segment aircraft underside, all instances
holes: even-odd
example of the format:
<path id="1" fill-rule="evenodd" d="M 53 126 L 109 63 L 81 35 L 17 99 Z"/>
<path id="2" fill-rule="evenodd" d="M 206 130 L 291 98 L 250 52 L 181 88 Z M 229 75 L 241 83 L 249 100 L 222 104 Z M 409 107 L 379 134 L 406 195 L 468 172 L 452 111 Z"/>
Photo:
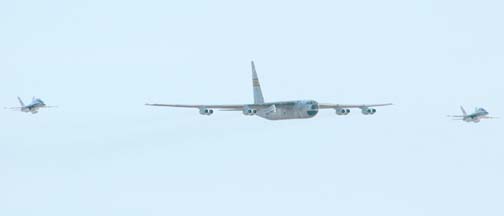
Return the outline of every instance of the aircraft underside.
<path id="1" fill-rule="evenodd" d="M 478 117 L 470 117 L 465 119 L 464 120 L 464 121 L 469 122 L 479 123 L 481 119 Z"/>
<path id="2" fill-rule="evenodd" d="M 21 111 L 28 113 L 30 113 L 34 114 L 38 113 L 40 107 L 26 107 L 28 108 L 23 108 Z"/>
<path id="3" fill-rule="evenodd" d="M 274 113 L 270 113 L 261 115 L 258 115 L 259 117 L 270 120 L 279 120 L 298 119 L 302 119 L 311 118 L 315 116 L 317 114 L 309 115 L 304 111 L 300 111 L 290 110 L 285 109 L 283 110 L 278 110 L 278 111 Z"/>
<path id="4" fill-rule="evenodd" d="M 290 102 L 275 103 L 268 104 L 269 107 L 274 107 L 274 109 L 269 109 L 265 112 L 261 112 L 260 110 L 255 114 L 258 116 L 270 120 L 279 120 L 298 119 L 302 119 L 311 118 L 317 115 L 319 110 L 317 102 L 313 101 L 294 101 Z"/>

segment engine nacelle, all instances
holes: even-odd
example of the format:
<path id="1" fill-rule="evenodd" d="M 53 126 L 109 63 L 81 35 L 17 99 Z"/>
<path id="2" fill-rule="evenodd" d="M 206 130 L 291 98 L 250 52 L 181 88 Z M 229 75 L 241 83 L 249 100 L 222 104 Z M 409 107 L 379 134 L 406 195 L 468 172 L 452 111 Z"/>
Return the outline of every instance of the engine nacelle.
<path id="1" fill-rule="evenodd" d="M 252 116 L 256 114 L 257 112 L 257 110 L 253 109 L 244 109 L 243 112 L 244 115 L 248 116 Z"/>
<path id="2" fill-rule="evenodd" d="M 376 109 L 372 108 L 362 108 L 362 110 L 361 108 L 362 114 L 367 115 L 372 115 L 376 113 Z"/>
<path id="3" fill-rule="evenodd" d="M 348 115 L 350 112 L 350 110 L 348 109 L 336 109 L 336 114 L 339 115 Z"/>
<path id="4" fill-rule="evenodd" d="M 200 114 L 203 115 L 208 115 L 208 116 L 213 114 L 215 112 L 211 109 L 205 108 L 200 108 L 199 111 Z"/>

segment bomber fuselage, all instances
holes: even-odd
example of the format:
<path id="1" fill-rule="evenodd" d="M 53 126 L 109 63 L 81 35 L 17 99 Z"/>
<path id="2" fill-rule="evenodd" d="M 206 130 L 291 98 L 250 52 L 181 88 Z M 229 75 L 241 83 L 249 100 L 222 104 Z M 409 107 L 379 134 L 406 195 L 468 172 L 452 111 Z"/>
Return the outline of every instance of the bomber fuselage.
<path id="1" fill-rule="evenodd" d="M 271 108 L 264 111 L 260 111 L 255 114 L 258 116 L 270 120 L 277 120 L 298 119 L 302 119 L 311 118 L 317 115 L 319 110 L 319 106 L 317 102 L 313 100 L 300 100 L 296 101 L 276 102 L 260 104 Z M 249 105 L 252 107 L 258 104 Z"/>

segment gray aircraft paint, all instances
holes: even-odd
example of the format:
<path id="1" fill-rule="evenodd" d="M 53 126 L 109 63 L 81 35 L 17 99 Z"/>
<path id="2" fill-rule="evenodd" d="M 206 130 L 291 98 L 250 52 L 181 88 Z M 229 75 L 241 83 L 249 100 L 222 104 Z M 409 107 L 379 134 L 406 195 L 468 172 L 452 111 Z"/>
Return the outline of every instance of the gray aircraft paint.
<path id="1" fill-rule="evenodd" d="M 257 75 L 255 66 L 254 61 L 251 62 L 252 72 L 252 79 L 253 87 L 254 103 L 257 104 L 262 104 L 264 103 L 264 99 L 261 88 L 259 80 Z"/>
<path id="2" fill-rule="evenodd" d="M 297 101 L 289 101 L 283 102 L 265 103 L 260 105 L 262 106 L 258 106 L 255 104 L 247 105 L 243 112 L 246 116 L 251 114 L 250 110 L 255 110 L 255 115 L 270 120 L 277 120 L 298 119 L 302 119 L 315 117 L 318 113 L 319 109 L 318 102 L 311 100 L 301 100 Z"/>
<path id="3" fill-rule="evenodd" d="M 41 99 L 33 97 L 31 102 L 27 105 L 24 104 L 24 103 L 19 96 L 18 98 L 17 98 L 20 104 L 20 107 L 12 107 L 8 109 L 17 110 L 23 112 L 35 114 L 38 113 L 39 109 L 42 108 L 49 108 Z"/>
<path id="4" fill-rule="evenodd" d="M 475 108 L 475 110 L 473 113 L 469 114 L 467 114 L 467 113 L 463 107 L 462 106 L 460 107 L 462 114 L 463 115 L 457 115 L 450 116 L 448 117 L 453 117 L 457 118 L 453 120 L 461 120 L 467 122 L 479 123 L 482 119 L 492 119 L 497 117 L 492 117 L 488 116 L 489 114 L 490 113 L 483 108 Z"/>
<path id="5" fill-rule="evenodd" d="M 247 116 L 258 116 L 265 119 L 270 120 L 306 119 L 307 118 L 311 118 L 317 115 L 320 109 L 334 109 L 337 115 L 348 115 L 350 112 L 349 108 L 359 108 L 364 115 L 373 115 L 377 110 L 371 107 L 384 106 L 388 106 L 393 104 L 373 104 L 351 105 L 329 104 L 321 104 L 314 100 L 297 100 L 282 102 L 273 102 L 265 103 L 260 84 L 257 74 L 254 62 L 251 62 L 252 76 L 252 83 L 254 100 L 254 104 L 224 105 L 191 105 L 169 104 L 145 104 L 151 106 L 179 107 L 184 108 L 198 108 L 200 114 L 209 116 L 214 113 L 213 109 L 218 109 L 226 111 L 242 111 L 243 114 Z"/>

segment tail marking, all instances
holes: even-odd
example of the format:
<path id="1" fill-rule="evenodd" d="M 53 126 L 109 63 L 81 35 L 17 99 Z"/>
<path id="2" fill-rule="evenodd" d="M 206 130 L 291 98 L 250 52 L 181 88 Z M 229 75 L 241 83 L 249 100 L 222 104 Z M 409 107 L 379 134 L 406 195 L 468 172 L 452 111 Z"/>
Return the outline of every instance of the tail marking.
<path id="1" fill-rule="evenodd" d="M 251 62 L 252 72 L 252 82 L 253 86 L 254 102 L 256 104 L 262 104 L 264 103 L 264 99 L 261 88 L 260 84 L 256 71 L 254 61 Z"/>

